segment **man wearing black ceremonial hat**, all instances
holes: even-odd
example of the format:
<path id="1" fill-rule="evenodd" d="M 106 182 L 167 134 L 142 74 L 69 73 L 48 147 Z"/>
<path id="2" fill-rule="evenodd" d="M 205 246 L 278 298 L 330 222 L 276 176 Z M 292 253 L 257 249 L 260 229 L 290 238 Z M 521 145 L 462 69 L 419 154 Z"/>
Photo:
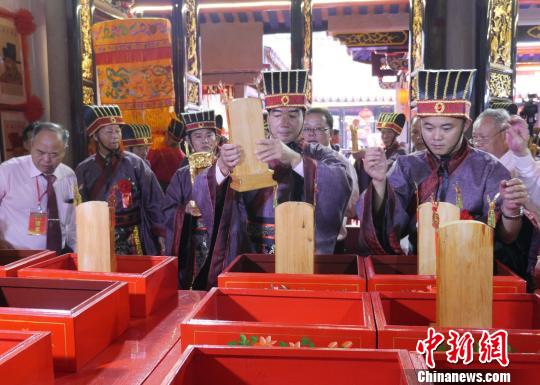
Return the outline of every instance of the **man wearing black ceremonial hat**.
<path id="1" fill-rule="evenodd" d="M 161 206 L 163 198 L 163 193 L 155 176 L 146 162 L 139 157 L 127 151 L 122 151 L 120 145 L 122 138 L 122 133 L 120 125 L 124 123 L 119 107 L 115 105 L 85 105 L 84 110 L 84 119 L 87 135 L 96 142 L 97 149 L 96 154 L 89 157 L 78 165 L 75 171 L 81 196 L 84 201 L 115 201 L 116 208 L 115 227 L 115 238 L 116 254 L 133 255 L 159 255 L 165 232 L 162 224 L 162 217 Z"/>
<path id="2" fill-rule="evenodd" d="M 146 161 L 148 155 L 149 149 L 152 144 L 152 137 L 151 128 L 145 124 L 124 124 L 121 126 L 122 132 L 122 144 L 126 150 L 133 153 Z"/>
<path id="3" fill-rule="evenodd" d="M 443 201 L 457 204 L 462 199 L 462 213 L 484 222 L 488 221 L 489 203 L 501 192 L 496 202 L 496 215 L 502 217 L 497 222 L 496 237 L 503 242 L 515 241 L 521 227 L 522 206 L 527 200 L 526 188 L 519 179 L 510 179 L 510 174 L 498 161 L 488 154 L 470 147 L 463 134 L 471 125 L 469 100 L 473 87 L 475 70 L 456 70 L 434 71 L 422 70 L 417 74 L 419 98 L 416 105 L 417 115 L 421 120 L 421 131 L 426 150 L 399 157 L 387 174 L 387 161 L 382 150 L 378 148 L 368 148 L 363 166 L 372 180 L 357 205 L 357 213 L 362 223 L 360 231 L 360 242 L 363 254 L 403 254 L 399 243 L 401 238 L 409 234 L 413 253 L 416 245 L 416 205 L 429 201 L 432 196 L 437 201 Z"/>
<path id="4" fill-rule="evenodd" d="M 178 256 L 179 266 L 179 284 L 181 289 L 206 289 L 207 276 L 209 264 L 208 259 L 210 244 L 207 227 L 201 214 L 192 197 L 192 176 L 213 164 L 216 159 L 215 155 L 218 147 L 217 127 L 214 111 L 210 110 L 182 114 L 182 120 L 185 126 L 183 133 L 190 149 L 190 153 L 188 156 L 189 164 L 176 171 L 166 191 L 163 210 L 165 216 L 166 238 L 166 255 Z"/>
<path id="5" fill-rule="evenodd" d="M 201 210 L 205 222 L 210 232 L 212 258 L 209 267 L 208 286 L 215 285 L 218 274 L 240 253 L 272 253 L 274 246 L 274 202 L 301 201 L 315 204 L 315 244 L 317 253 L 332 254 L 352 187 L 347 174 L 345 163 L 337 157 L 332 149 L 316 144 L 303 146 L 301 142 L 304 115 L 308 105 L 306 94 L 308 72 L 303 70 L 276 72 L 263 72 L 263 80 L 270 138 L 260 140 L 255 155 L 274 170 L 274 178 L 278 183 L 277 189 L 267 188 L 240 193 L 229 188 L 230 174 L 240 160 L 242 148 L 234 144 L 223 144 L 217 163 L 202 173 L 195 179 L 194 198 Z M 220 199 L 224 200 L 221 211 Z"/>

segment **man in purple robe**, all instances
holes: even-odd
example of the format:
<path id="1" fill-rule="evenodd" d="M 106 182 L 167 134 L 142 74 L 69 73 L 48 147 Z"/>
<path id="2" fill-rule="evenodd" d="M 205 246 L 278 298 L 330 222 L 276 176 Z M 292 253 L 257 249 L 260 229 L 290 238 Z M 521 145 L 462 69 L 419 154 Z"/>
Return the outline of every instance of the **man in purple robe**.
<path id="1" fill-rule="evenodd" d="M 97 152 L 89 157 L 78 165 L 75 171 L 81 196 L 83 201 L 115 201 L 116 212 L 115 221 L 115 248 L 116 254 L 132 255 L 160 255 L 165 233 L 161 209 L 163 193 L 155 176 L 146 162 L 139 157 L 127 151 L 123 151 L 120 146 L 121 139 L 121 129 L 119 125 L 124 123 L 118 105 L 86 105 L 84 111 L 84 118 L 87 134 L 96 142 Z"/>
<path id="2" fill-rule="evenodd" d="M 443 201 L 456 204 L 461 195 L 463 212 L 475 219 L 487 221 L 490 201 L 496 198 L 496 212 L 501 214 L 496 226 L 496 239 L 509 243 L 516 239 L 522 224 L 522 207 L 528 198 L 526 188 L 519 179 L 511 179 L 508 170 L 489 154 L 470 147 L 464 137 L 465 131 L 470 127 L 471 121 L 469 116 L 470 104 L 469 100 L 474 80 L 474 70 L 452 70 L 448 71 L 419 71 L 418 76 L 419 97 L 416 108 L 421 121 L 421 131 L 426 150 L 399 157 L 387 174 L 387 161 L 381 149 L 371 148 L 367 150 L 364 165 L 367 174 L 373 179 L 357 204 L 357 214 L 361 221 L 360 240 L 361 254 L 402 254 L 400 239 L 408 234 L 414 251 L 416 244 L 416 211 L 417 205 L 430 200 Z"/>
<path id="3" fill-rule="evenodd" d="M 376 127 L 381 131 L 381 136 L 384 146 L 384 151 L 387 162 L 387 169 L 390 169 L 393 164 L 398 157 L 407 153 L 398 143 L 397 138 L 401 133 L 407 119 L 403 113 L 381 113 L 379 116 Z M 368 186 L 371 180 L 370 176 L 366 172 L 364 168 L 364 164 L 362 160 L 365 158 L 365 151 L 363 150 L 355 154 L 355 162 L 354 166 L 357 174 L 359 193 L 363 192 Z"/>
<path id="4" fill-rule="evenodd" d="M 316 253 L 329 255 L 333 252 L 352 187 L 344 161 L 338 158 L 332 149 L 318 144 L 303 145 L 301 141 L 304 114 L 308 105 L 306 94 L 309 78 L 306 70 L 263 72 L 263 80 L 270 138 L 260 140 L 255 154 L 259 160 L 268 163 L 274 171 L 274 178 L 278 184 L 277 188 L 267 188 L 240 193 L 229 188 L 229 174 L 240 161 L 242 149 L 237 144 L 223 144 L 217 163 L 196 177 L 194 187 L 193 196 L 203 215 L 203 219 L 209 230 L 212 257 L 209 261 L 208 286 L 215 285 L 218 274 L 240 253 L 272 253 L 274 248 L 274 204 L 290 201 L 304 201 L 315 205 L 315 239 Z"/>
<path id="5" fill-rule="evenodd" d="M 177 170 L 174 174 L 166 191 L 163 210 L 165 216 L 166 238 L 166 254 L 178 256 L 179 262 L 179 285 L 181 289 L 206 289 L 207 270 L 202 274 L 203 269 L 206 265 L 210 244 L 208 236 L 208 229 L 198 209 L 192 200 L 192 179 L 189 164 Z M 214 111 L 201 111 L 199 112 L 181 114 L 184 125 L 183 135 L 193 153 L 187 157 L 195 167 L 194 157 L 198 154 L 204 153 L 210 155 L 206 158 L 215 161 L 215 153 L 217 149 L 218 141 Z"/>

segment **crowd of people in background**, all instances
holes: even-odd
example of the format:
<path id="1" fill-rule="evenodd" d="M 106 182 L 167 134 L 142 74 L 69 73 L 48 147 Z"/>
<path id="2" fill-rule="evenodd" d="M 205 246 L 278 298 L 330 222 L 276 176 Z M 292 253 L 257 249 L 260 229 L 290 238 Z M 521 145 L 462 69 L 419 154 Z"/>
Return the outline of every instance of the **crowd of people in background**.
<path id="1" fill-rule="evenodd" d="M 307 71 L 263 72 L 268 137 L 258 142 L 255 156 L 272 168 L 277 187 L 239 193 L 232 189 L 230 176 L 243 157 L 243 150 L 238 144 L 228 143 L 221 133 L 222 118 L 207 110 L 184 113 L 172 120 L 167 131 L 164 149 L 152 149 L 151 127 L 143 124 L 125 124 L 118 106 L 85 106 L 84 120 L 88 137 L 95 145 L 96 151 L 73 169 L 62 163 L 69 140 L 69 132 L 56 123 L 34 122 L 23 131 L 23 139 L 29 154 L 11 159 L 0 165 L 0 248 L 31 249 L 50 249 L 59 252 L 76 251 L 74 201 L 76 193 L 84 200 L 115 201 L 115 250 L 117 254 L 179 256 L 179 280 L 181 288 L 206 289 L 216 284 L 217 276 L 239 253 L 274 253 L 274 205 L 288 201 L 304 201 L 315 205 L 315 244 L 317 253 L 399 254 L 414 253 L 417 233 L 416 205 L 432 199 L 454 203 L 461 198 L 462 210 L 470 217 L 487 223 L 492 200 L 496 201 L 495 256 L 528 281 L 530 290 L 535 287 L 535 269 L 540 251 L 540 163 L 529 149 L 530 131 L 526 121 L 504 108 L 488 108 L 472 122 L 469 99 L 474 82 L 474 71 L 420 71 L 418 77 L 420 93 L 414 116 L 408 123 L 404 113 L 382 113 L 377 122 L 384 147 L 366 147 L 347 159 L 339 149 L 339 132 L 328 109 L 310 107 L 306 94 Z M 359 249 L 344 250 L 348 218 L 360 221 Z M 195 176 L 181 145 L 190 154 L 207 154 L 208 165 Z M 406 125 L 410 128 L 411 152 L 407 153 L 397 139 Z M 449 85 L 453 93 L 441 95 L 429 80 L 430 75 Z"/>

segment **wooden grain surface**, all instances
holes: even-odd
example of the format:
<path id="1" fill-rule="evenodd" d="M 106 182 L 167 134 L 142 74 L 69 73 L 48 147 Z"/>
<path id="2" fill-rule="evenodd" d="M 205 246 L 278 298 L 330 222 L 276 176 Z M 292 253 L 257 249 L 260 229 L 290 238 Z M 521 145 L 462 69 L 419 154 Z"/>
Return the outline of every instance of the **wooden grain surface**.
<path id="1" fill-rule="evenodd" d="M 492 327 L 493 275 L 493 229 L 482 222 L 470 220 L 461 220 L 447 223 L 439 228 L 439 240 L 440 254 L 437 260 L 437 323 L 439 327 L 464 327 L 487 328 Z"/>
<path id="2" fill-rule="evenodd" d="M 276 264 L 275 273 L 314 274 L 314 207 L 308 203 L 300 202 L 286 202 L 277 206 L 275 210 L 275 233 L 276 255 Z"/>

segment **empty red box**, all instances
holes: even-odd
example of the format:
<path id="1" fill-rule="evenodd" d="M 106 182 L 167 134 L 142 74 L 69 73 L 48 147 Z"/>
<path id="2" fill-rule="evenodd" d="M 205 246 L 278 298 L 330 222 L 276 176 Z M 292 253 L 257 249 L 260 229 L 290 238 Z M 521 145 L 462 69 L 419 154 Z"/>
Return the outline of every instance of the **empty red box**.
<path id="1" fill-rule="evenodd" d="M 436 292 L 436 277 L 433 275 L 417 275 L 417 256 L 389 255 L 376 255 L 365 257 L 364 261 L 367 280 L 368 291 L 403 291 L 426 292 Z M 508 267 L 497 261 L 496 266 L 496 273 L 493 278 L 493 293 L 526 293 L 526 282 L 521 278 L 512 272 Z"/>
<path id="2" fill-rule="evenodd" d="M 1 330 L 0 333 L 0 380 L 2 384 L 17 385 L 50 385 L 54 384 L 53 362 L 51 348 L 51 338 L 50 333 L 40 332 L 28 332 L 6 331 Z"/>
<path id="3" fill-rule="evenodd" d="M 191 346 L 182 356 L 179 362 L 164 379 L 163 384 L 176 385 L 239 385 L 274 385 L 278 384 L 319 385 L 338 384 L 342 385 L 365 384 L 389 385 L 404 384 L 418 384 L 415 371 L 426 367 L 418 360 L 412 361 L 408 352 L 401 350 L 351 350 L 323 349 L 251 348 L 196 346 Z"/>
<path id="4" fill-rule="evenodd" d="M 377 330 L 377 346 L 381 348 L 406 349 L 415 350 L 418 340 L 427 338 L 427 329 L 436 323 L 436 295 L 431 293 L 388 292 L 371 292 Z M 493 305 L 493 327 L 490 332 L 504 328 L 508 333 L 508 342 L 512 352 L 521 353 L 540 353 L 540 294 L 494 294 Z M 481 336 L 481 329 L 455 329 L 462 332 L 466 330 L 472 333 L 477 342 Z M 448 329 L 435 327 L 436 330 L 444 334 L 448 339 Z"/>
<path id="5" fill-rule="evenodd" d="M 239 256 L 218 276 L 218 286 L 226 288 L 253 288 L 278 289 L 325 290 L 366 292 L 366 282 L 363 262 L 357 255 L 319 255 L 314 258 L 314 274 L 275 274 L 275 256 L 267 254 L 244 254 Z"/>
<path id="6" fill-rule="evenodd" d="M 108 273 L 77 271 L 77 254 L 67 254 L 33 264 L 19 271 L 19 277 L 44 278 L 82 279 L 93 280 L 122 281 L 128 283 L 130 298 L 131 315 L 135 317 L 145 317 L 170 299 L 175 297 L 178 289 L 178 268 L 176 257 L 160 256 L 117 256 L 117 271 Z"/>
<path id="7" fill-rule="evenodd" d="M 40 262 L 56 256 L 56 252 L 47 250 L 43 251 L 37 250 L 18 250 L 2 249 L 0 252 L 0 277 L 16 277 L 18 270 L 30 265 L 30 264 Z"/>
<path id="8" fill-rule="evenodd" d="M 126 283 L 120 282 L 44 279 L 0 278 L 0 329 L 42 331 L 50 331 L 55 370 L 76 371 L 125 331 L 129 321 L 129 297 Z"/>
<path id="9" fill-rule="evenodd" d="M 254 289 L 233 289 L 213 288 L 181 324 L 181 339 L 183 351 L 189 344 L 234 345 L 254 345 L 322 347 L 334 346 L 336 347 L 375 348 L 375 328 L 370 300 L 368 293 L 341 292 L 270 290 Z"/>

